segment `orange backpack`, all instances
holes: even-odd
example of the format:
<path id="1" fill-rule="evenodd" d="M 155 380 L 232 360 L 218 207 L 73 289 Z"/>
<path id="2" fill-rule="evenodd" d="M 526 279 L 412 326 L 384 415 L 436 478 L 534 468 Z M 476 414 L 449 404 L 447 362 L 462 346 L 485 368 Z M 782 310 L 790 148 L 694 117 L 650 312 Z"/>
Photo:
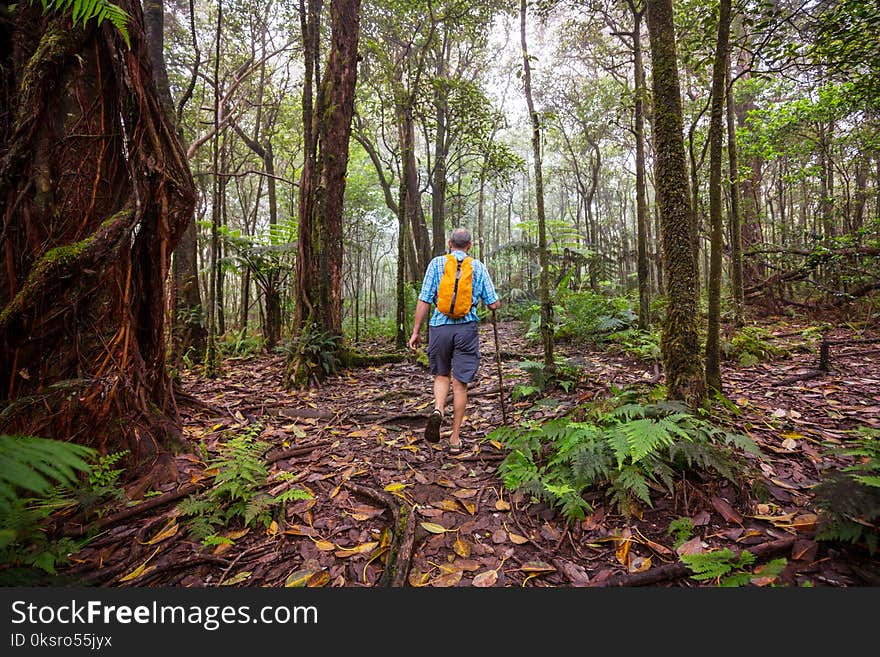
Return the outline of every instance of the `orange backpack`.
<path id="1" fill-rule="evenodd" d="M 467 256 L 460 262 L 453 254 L 447 254 L 443 274 L 439 285 L 437 303 L 438 310 L 453 319 L 461 319 L 471 311 L 473 288 L 473 257 Z"/>

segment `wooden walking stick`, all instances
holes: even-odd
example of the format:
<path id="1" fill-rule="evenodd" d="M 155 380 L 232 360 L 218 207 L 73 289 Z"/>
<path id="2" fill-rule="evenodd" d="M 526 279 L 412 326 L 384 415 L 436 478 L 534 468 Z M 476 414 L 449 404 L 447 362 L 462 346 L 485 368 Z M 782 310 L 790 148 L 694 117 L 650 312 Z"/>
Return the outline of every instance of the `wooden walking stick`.
<path id="1" fill-rule="evenodd" d="M 499 394 L 501 402 L 501 406 L 503 422 L 506 426 L 507 423 L 507 419 L 502 371 L 501 358 L 498 335 L 496 314 L 494 309 L 490 309 L 492 318 L 493 329 L 495 342 L 496 360 L 499 382 Z"/>

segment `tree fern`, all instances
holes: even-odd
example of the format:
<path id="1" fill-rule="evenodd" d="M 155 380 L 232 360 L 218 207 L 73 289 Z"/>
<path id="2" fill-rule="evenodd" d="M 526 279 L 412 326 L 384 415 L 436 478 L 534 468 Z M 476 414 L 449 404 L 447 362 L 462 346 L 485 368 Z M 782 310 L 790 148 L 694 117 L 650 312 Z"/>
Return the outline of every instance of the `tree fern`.
<path id="1" fill-rule="evenodd" d="M 44 12 L 51 10 L 58 11 L 70 11 L 74 25 L 80 24 L 84 26 L 91 20 L 95 20 L 97 25 L 101 25 L 105 20 L 111 23 L 119 32 L 129 47 L 131 45 L 127 28 L 130 17 L 120 6 L 106 0 L 39 0 Z M 29 0 L 33 5 L 35 0 Z"/>

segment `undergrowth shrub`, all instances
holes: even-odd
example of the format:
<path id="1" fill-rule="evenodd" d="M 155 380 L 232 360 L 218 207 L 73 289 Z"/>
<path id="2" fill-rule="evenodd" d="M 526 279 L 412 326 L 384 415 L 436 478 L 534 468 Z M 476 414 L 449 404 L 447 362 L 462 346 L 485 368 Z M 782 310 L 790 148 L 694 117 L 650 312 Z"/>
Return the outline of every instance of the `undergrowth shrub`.
<path id="1" fill-rule="evenodd" d="M 880 430 L 867 427 L 860 427 L 854 439 L 844 446 L 835 446 L 829 449 L 829 453 L 852 461 L 850 465 L 826 473 L 814 489 L 816 503 L 819 510 L 819 521 L 817 535 L 818 540 L 856 543 L 864 541 L 870 553 L 875 554 L 880 543 L 880 470 Z"/>
<path id="2" fill-rule="evenodd" d="M 788 350 L 773 343 L 771 334 L 764 328 L 757 326 L 746 326 L 736 333 L 729 341 L 722 338 L 721 343 L 722 354 L 727 358 L 738 360 L 741 365 L 748 367 L 761 362 L 786 355 Z"/>
<path id="3" fill-rule="evenodd" d="M 598 409 L 588 421 L 576 421 L 568 416 L 543 423 L 532 421 L 516 427 L 499 427 L 486 437 L 499 442 L 510 451 L 499 467 L 499 473 L 508 489 L 524 491 L 535 499 L 547 501 L 559 509 L 569 523 L 581 519 L 592 507 L 583 499 L 583 492 L 594 487 L 599 487 L 623 515 L 630 516 L 638 514 L 642 505 L 652 506 L 652 491 L 673 492 L 675 476 L 684 471 L 720 476 L 737 485 L 754 471 L 746 456 L 760 454 L 756 444 L 749 437 L 729 432 L 691 414 L 682 404 L 666 401 L 654 403 L 626 403 L 608 410 Z"/>
<path id="4" fill-rule="evenodd" d="M 101 456 L 93 449 L 72 443 L 32 436 L 0 435 L 0 585 L 21 585 L 34 583 L 43 574 L 55 575 L 57 565 L 69 563 L 70 555 L 80 550 L 90 539 L 56 538 L 50 532 L 55 514 L 82 509 L 88 513 L 100 503 L 113 499 L 121 499 L 122 493 L 116 482 L 122 470 L 112 467 L 124 453 Z"/>
<path id="5" fill-rule="evenodd" d="M 213 486 L 200 494 L 186 498 L 178 506 L 181 515 L 188 518 L 188 527 L 191 536 L 205 545 L 217 545 L 223 543 L 232 543 L 231 539 L 218 535 L 222 529 L 234 526 L 254 527 L 259 524 L 267 528 L 273 520 L 272 511 L 288 501 L 309 499 L 313 496 L 308 491 L 295 487 L 290 487 L 278 495 L 271 495 L 263 490 L 268 484 L 269 470 L 264 457 L 271 446 L 257 439 L 262 427 L 256 422 L 225 442 L 217 455 L 207 461 L 207 472 L 214 473 Z M 281 481 L 292 478 L 290 474 L 283 474 L 275 479 Z"/>

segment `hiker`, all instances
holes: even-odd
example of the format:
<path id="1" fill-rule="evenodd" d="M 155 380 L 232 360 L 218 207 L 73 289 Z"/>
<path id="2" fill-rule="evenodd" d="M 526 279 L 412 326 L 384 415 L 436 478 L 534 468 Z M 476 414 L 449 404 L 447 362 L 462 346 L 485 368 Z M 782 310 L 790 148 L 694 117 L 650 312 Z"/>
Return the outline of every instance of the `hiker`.
<path id="1" fill-rule="evenodd" d="M 467 403 L 468 384 L 475 378 L 480 360 L 477 305 L 481 299 L 493 311 L 500 304 L 488 271 L 483 263 L 467 254 L 473 242 L 470 232 L 463 228 L 455 228 L 448 239 L 449 253 L 433 258 L 427 268 L 415 311 L 414 326 L 408 346 L 415 351 L 420 343 L 420 329 L 432 304 L 437 304 L 429 322 L 428 353 L 430 370 L 433 375 L 434 410 L 427 419 L 424 438 L 431 443 L 439 442 L 450 383 L 453 391 L 453 409 L 452 430 L 449 440 L 449 451 L 455 454 L 461 451 L 460 429 Z"/>

